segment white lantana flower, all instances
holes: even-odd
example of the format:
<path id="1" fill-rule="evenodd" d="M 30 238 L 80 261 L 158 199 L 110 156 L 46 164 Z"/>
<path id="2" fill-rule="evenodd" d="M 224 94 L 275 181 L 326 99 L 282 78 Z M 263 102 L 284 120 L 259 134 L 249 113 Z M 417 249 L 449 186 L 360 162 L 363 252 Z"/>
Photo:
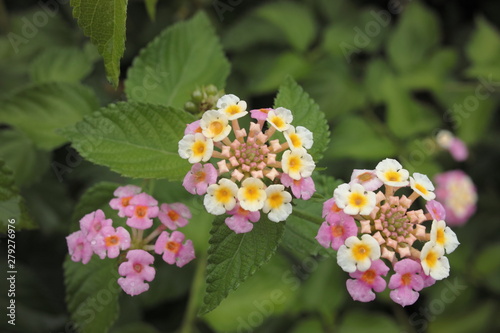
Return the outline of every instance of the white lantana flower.
<path id="1" fill-rule="evenodd" d="M 360 239 L 355 236 L 352 236 L 346 239 L 345 243 L 340 247 L 337 253 L 337 262 L 342 269 L 346 272 L 351 273 L 356 271 L 356 269 L 363 272 L 369 269 L 373 260 L 379 259 L 381 254 L 380 246 L 376 239 L 372 236 L 367 234 L 363 234 Z"/>
<path id="2" fill-rule="evenodd" d="M 237 193 L 237 197 L 242 208 L 252 212 L 257 211 L 263 207 L 266 198 L 265 185 L 260 179 L 255 178 L 251 177 L 246 179 L 242 182 L 241 186 Z"/>
<path id="3" fill-rule="evenodd" d="M 434 200 L 436 196 L 434 192 L 434 186 L 430 180 L 426 175 L 418 173 L 414 173 L 412 178 L 410 176 L 410 184 L 411 188 L 426 200 Z"/>
<path id="4" fill-rule="evenodd" d="M 447 226 L 444 220 L 436 221 L 438 220 L 433 220 L 431 228 L 430 237 L 430 242 L 434 242 L 436 247 L 442 247 L 446 252 L 448 254 L 452 253 L 458 246 L 460 244 L 455 233 Z"/>
<path id="5" fill-rule="evenodd" d="M 291 150 L 293 150 L 301 148 L 310 149 L 313 143 L 313 133 L 303 126 L 299 126 L 295 127 L 291 124 L 288 129 L 284 132 L 284 136 Z"/>
<path id="6" fill-rule="evenodd" d="M 282 107 L 279 107 L 275 109 L 270 111 L 269 111 L 268 115 L 267 120 L 271 125 L 279 131 L 282 132 L 288 129 L 290 125 L 290 124 L 293 120 L 293 116 L 291 111 L 287 109 Z"/>
<path id="7" fill-rule="evenodd" d="M 249 113 L 246 110 L 248 104 L 235 95 L 233 94 L 228 94 L 223 96 L 218 100 L 216 105 L 220 112 L 226 114 L 229 120 L 239 119 Z"/>
<path id="8" fill-rule="evenodd" d="M 343 209 L 344 213 L 351 215 L 358 215 L 356 214 L 366 215 L 370 214 L 374 208 L 376 204 L 376 197 L 375 193 L 371 191 L 367 191 L 361 184 L 355 183 L 350 185 L 346 183 L 340 185 L 336 188 L 334 192 L 334 196 L 335 202 L 339 208 Z"/>
<path id="9" fill-rule="evenodd" d="M 178 152 L 181 158 L 187 159 L 191 163 L 197 163 L 201 161 L 206 162 L 211 158 L 213 151 L 213 141 L 200 133 L 191 134 L 185 135 L 178 145 Z"/>
<path id="10" fill-rule="evenodd" d="M 210 185 L 207 189 L 207 193 L 204 198 L 204 204 L 208 212 L 214 215 L 221 215 L 225 213 L 225 212 L 234 208 L 236 204 L 236 199 L 238 188 L 236 184 L 232 181 L 225 178 L 219 180 L 218 184 L 214 184 Z"/>
<path id="11" fill-rule="evenodd" d="M 292 206 L 290 203 L 292 199 L 291 194 L 285 190 L 284 186 L 280 184 L 270 185 L 265 191 L 266 193 L 266 199 L 264 203 L 263 210 L 264 213 L 268 213 L 268 219 L 274 222 L 278 222 L 286 220 L 292 212 Z"/>
<path id="12" fill-rule="evenodd" d="M 449 276 L 450 265 L 448 259 L 444 255 L 444 249 L 440 246 L 436 246 L 436 243 L 429 241 L 423 246 L 420 257 L 423 270 L 426 275 L 430 275 L 433 279 L 437 280 L 441 280 Z"/>
<path id="13" fill-rule="evenodd" d="M 387 158 L 377 164 L 376 169 L 376 173 L 379 178 L 387 185 L 391 186 L 400 187 L 407 186 L 409 182 L 408 183 L 409 172 L 405 169 L 403 169 L 401 164 L 396 160 Z"/>
<path id="14" fill-rule="evenodd" d="M 231 130 L 231 126 L 228 124 L 228 120 L 227 116 L 223 113 L 215 110 L 207 110 L 203 115 L 200 121 L 200 126 L 202 130 L 202 133 L 205 137 L 210 138 L 215 142 L 219 142 L 228 136 Z"/>
<path id="15" fill-rule="evenodd" d="M 289 175 L 292 179 L 297 180 L 311 176 L 312 173 L 315 167 L 314 161 L 311 155 L 303 148 L 292 150 L 288 150 L 283 153 L 282 160 L 282 167 L 283 171 Z"/>

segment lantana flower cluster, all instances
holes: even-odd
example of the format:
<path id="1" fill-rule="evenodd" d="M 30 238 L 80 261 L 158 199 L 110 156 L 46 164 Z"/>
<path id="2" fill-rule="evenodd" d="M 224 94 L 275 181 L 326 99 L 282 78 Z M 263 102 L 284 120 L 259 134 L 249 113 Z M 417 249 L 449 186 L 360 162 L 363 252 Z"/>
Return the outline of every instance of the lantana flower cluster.
<path id="1" fill-rule="evenodd" d="M 118 268 L 120 276 L 118 283 L 126 293 L 132 296 L 140 294 L 148 290 L 150 285 L 145 282 L 151 282 L 155 276 L 155 269 L 151 266 L 154 262 L 154 256 L 149 252 L 153 251 L 161 256 L 166 263 L 181 267 L 195 258 L 194 248 L 191 240 L 185 240 L 185 235 L 176 229 L 186 226 L 191 216 L 189 208 L 182 203 L 164 204 L 159 205 L 157 200 L 146 193 L 142 192 L 141 188 L 133 185 L 121 186 L 114 191 L 115 198 L 109 202 L 110 207 L 116 210 L 119 217 L 126 218 L 126 224 L 130 230 L 121 226 L 113 227 L 113 220 L 105 217 L 104 212 L 99 209 L 84 216 L 80 221 L 80 229 L 66 237 L 69 253 L 73 261 L 87 264 L 95 253 L 100 259 L 120 257 L 122 261 Z M 148 235 L 144 234 L 148 230 L 152 230 Z M 154 222 L 154 218 L 158 219 L 159 223 Z"/>
<path id="2" fill-rule="evenodd" d="M 231 93 L 221 97 L 216 104 L 216 109 L 204 112 L 200 120 L 187 125 L 184 136 L 179 143 L 179 155 L 194 165 L 184 178 L 183 185 L 192 194 L 204 195 L 204 205 L 209 213 L 216 215 L 230 214 L 225 221 L 229 228 L 239 234 L 251 231 L 255 222 L 259 221 L 261 213 L 266 213 L 272 222 L 285 221 L 292 211 L 292 195 L 307 200 L 314 194 L 315 188 L 311 175 L 316 165 L 308 151 L 313 146 L 313 133 L 303 126 L 292 126 L 293 116 L 291 111 L 282 107 L 251 110 L 247 112 L 247 103 Z M 240 128 L 240 120 L 249 115 L 252 119 L 248 129 Z"/>
<path id="3" fill-rule="evenodd" d="M 446 224 L 446 212 L 442 205 L 435 200 L 434 186 L 426 175 L 415 173 L 411 176 L 396 159 L 385 159 L 379 163 L 374 170 L 354 170 L 350 183 L 341 184 L 334 190 L 333 197 L 324 203 L 323 216 L 326 221 L 321 225 L 316 238 L 319 243 L 326 248 L 337 250 L 337 264 L 353 278 L 346 281 L 347 290 L 355 301 L 368 302 L 376 298 L 375 292 L 381 292 L 387 288 L 391 289 L 390 296 L 393 301 L 403 306 L 411 305 L 416 302 L 422 289 L 433 284 L 438 280 L 448 277 L 450 268 L 446 254 L 452 253 L 459 244 L 456 235 Z M 410 208 L 419 196 L 426 200 L 425 210 Z M 398 190 L 410 187 L 413 192 L 408 196 L 397 194 Z M 385 278 L 392 268 L 393 272 L 387 282 Z M 427 230 L 426 225 L 430 225 L 430 231 Z"/>

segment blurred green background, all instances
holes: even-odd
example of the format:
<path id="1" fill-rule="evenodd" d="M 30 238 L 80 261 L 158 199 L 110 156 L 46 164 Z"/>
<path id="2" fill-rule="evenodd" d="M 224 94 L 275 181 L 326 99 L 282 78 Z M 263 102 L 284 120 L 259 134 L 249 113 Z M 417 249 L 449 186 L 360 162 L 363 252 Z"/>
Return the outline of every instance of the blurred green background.
<path id="1" fill-rule="evenodd" d="M 352 302 L 345 288 L 346 274 L 337 267 L 335 259 L 307 255 L 291 248 L 281 248 L 274 258 L 211 313 L 196 320 L 196 331 L 203 332 L 493 332 L 500 330 L 500 240 L 500 221 L 497 215 L 500 183 L 500 132 L 498 112 L 500 97 L 500 3 L 496 1 L 334 1 L 328 0 L 274 1 L 223 0 L 153 1 L 129 0 L 126 51 L 121 63 L 121 79 L 126 78 L 128 68 L 141 49 L 165 28 L 202 10 L 209 14 L 233 68 L 225 90 L 239 96 L 256 108 L 271 105 L 277 89 L 287 75 L 293 76 L 316 101 L 328 119 L 331 131 L 330 145 L 319 165 L 332 177 L 348 180 L 353 168 L 372 168 L 384 157 L 395 157 L 409 170 L 433 175 L 451 169 L 462 169 L 470 175 L 478 188 L 478 211 L 463 227 L 454 228 L 462 245 L 450 256 L 451 274 L 449 278 L 423 291 L 417 303 L 404 309 L 393 303 L 385 291 L 373 303 Z M 88 188 L 101 181 L 125 181 L 115 173 L 85 161 L 65 142 L 47 148 L 39 147 L 20 130 L 10 127 L 2 116 L 4 101 L 26 86 L 44 82 L 81 82 L 96 94 L 101 106 L 124 98 L 122 84 L 115 90 L 106 80 L 102 60 L 74 21 L 68 1 L 0 1 L 0 157 L 14 173 L 15 185 L 23 197 L 30 217 L 23 222 L 24 230 L 17 233 L 17 326 L 7 325 L 4 313 L 8 290 L 5 278 L 0 279 L 1 332 L 72 332 L 65 296 L 62 264 L 67 252 L 65 240 L 76 202 Z M 179 329 L 187 304 L 194 266 L 189 264 L 184 270 L 162 267 L 149 292 L 133 299 L 122 294 L 120 315 L 110 332 L 173 332 Z M 439 129 L 448 129 L 467 143 L 471 154 L 467 161 L 458 163 L 435 145 L 433 139 Z M 157 195 L 166 202 L 188 198 L 182 191 L 166 191 L 179 185 L 164 182 Z M 207 243 L 209 222 L 203 230 L 196 230 L 200 244 Z M 1 268 L 6 267 L 5 238 L 1 238 Z M 43 11 L 42 3 L 55 5 L 53 12 Z"/>

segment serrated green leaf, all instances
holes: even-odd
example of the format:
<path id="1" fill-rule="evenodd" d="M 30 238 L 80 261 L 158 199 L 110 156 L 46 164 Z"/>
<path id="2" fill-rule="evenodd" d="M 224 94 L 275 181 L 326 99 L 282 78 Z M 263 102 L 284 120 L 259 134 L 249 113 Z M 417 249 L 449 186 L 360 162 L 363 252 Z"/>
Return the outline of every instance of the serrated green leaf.
<path id="1" fill-rule="evenodd" d="M 6 166 L 4 161 L 0 160 L 0 233 L 6 233 L 9 224 L 14 226 L 15 230 L 30 229 L 34 229 L 36 226 L 28 214 L 24 199 L 20 196 L 19 191 L 14 182 L 13 172 Z"/>
<path id="2" fill-rule="evenodd" d="M 326 148 L 329 142 L 329 130 L 324 113 L 320 111 L 319 107 L 313 99 L 289 76 L 281 86 L 274 102 L 274 107 L 283 107 L 291 110 L 294 118 L 292 124 L 295 126 L 303 126 L 310 130 L 313 134 L 314 139 L 314 143 L 309 152 L 313 157 L 316 163 L 321 159 Z"/>
<path id="3" fill-rule="evenodd" d="M 50 153 L 48 152 L 37 149 L 32 141 L 23 133 L 14 129 L 8 129 L 0 131 L 0 142 L 2 143 L 0 147 L 0 158 L 4 160 L 9 167 L 14 171 L 14 177 L 17 185 L 20 186 L 29 184 L 39 179 L 48 170 L 50 163 Z"/>
<path id="4" fill-rule="evenodd" d="M 210 247 L 208 251 L 207 277 L 206 279 L 207 287 L 200 313 L 205 314 L 216 308 L 225 297 L 232 291 L 237 289 L 241 283 L 251 276 L 265 263 L 269 260 L 276 250 L 283 234 L 285 225 L 284 223 L 275 223 L 268 220 L 267 217 L 262 216 L 259 222 L 255 223 L 252 231 L 244 234 L 236 234 L 224 224 L 225 216 L 215 218 L 211 232 Z"/>
<path id="5" fill-rule="evenodd" d="M 67 255 L 64 265 L 64 272 L 66 292 L 66 301 L 72 320 L 81 333 L 106 333 L 117 318 L 119 313 L 119 308 L 118 297 L 121 292 L 121 287 L 117 284 L 118 274 L 118 259 L 106 259 L 102 260 L 94 256 L 88 264 L 74 263 Z"/>
<path id="6" fill-rule="evenodd" d="M 85 35 L 89 37 L 93 44 L 97 46 L 99 52 L 104 60 L 104 64 L 108 79 L 115 87 L 118 86 L 120 71 L 120 59 L 122 58 L 125 48 L 126 24 L 127 8 L 128 0 L 71 0 L 70 4 L 73 8 L 73 15 L 77 20 Z"/>
<path id="7" fill-rule="evenodd" d="M 288 41 L 297 51 L 305 51 L 315 37 L 316 29 L 316 25 L 314 17 L 312 13 L 308 7 L 298 3 L 281 1 L 279 2 L 267 4 L 257 9 L 255 15 L 264 19 L 270 22 L 281 30 L 283 34 Z M 292 24 L 289 22 L 295 22 Z"/>
<path id="8" fill-rule="evenodd" d="M 439 20 L 437 15 L 419 2 L 411 2 L 405 9 L 392 35 L 389 37 L 386 50 L 389 57 L 390 61 L 399 72 L 406 72 L 411 70 L 416 66 L 425 62 L 430 51 L 434 49 L 440 41 L 441 37 Z"/>
<path id="9" fill-rule="evenodd" d="M 49 48 L 39 55 L 30 65 L 30 73 L 33 81 L 37 83 L 50 82 L 78 82 L 89 74 L 92 70 L 92 62 L 82 50 L 76 47 L 68 48 L 57 47 L 59 48 Z"/>
<path id="10" fill-rule="evenodd" d="M 195 120 L 193 116 L 183 111 L 170 107 L 134 102 L 121 102 L 104 108 L 90 116 L 86 117 L 74 126 L 63 131 L 64 135 L 71 140 L 74 147 L 82 156 L 94 163 L 106 166 L 112 170 L 128 177 L 147 178 L 166 178 L 170 180 L 178 180 L 182 179 L 191 166 L 178 155 L 178 143 L 182 138 L 186 124 L 190 123 Z"/>
<path id="11" fill-rule="evenodd" d="M 15 94 L 1 101 L 0 102 L 0 123 L 5 123 L 11 125 L 25 133 L 37 146 L 43 149 L 50 150 L 61 145 L 67 140 L 55 132 L 57 129 L 72 125 L 81 120 L 83 116 L 90 113 L 98 108 L 98 101 L 91 90 L 77 83 L 44 83 L 26 88 L 19 91 Z"/>
<path id="12" fill-rule="evenodd" d="M 352 158 L 370 160 L 378 160 L 388 156 L 393 156 L 396 152 L 396 146 L 384 135 L 376 132 L 374 128 L 367 121 L 360 117 L 356 116 L 349 116 L 339 121 L 334 128 L 332 132 L 332 142 L 329 149 L 329 156 L 341 158 Z"/>
<path id="13" fill-rule="evenodd" d="M 178 23 L 165 30 L 146 47 L 134 61 L 132 66 L 129 70 L 125 84 L 125 91 L 129 100 L 179 107 L 183 106 L 185 102 L 189 100 L 191 93 L 199 86 L 213 84 L 220 88 L 224 87 L 230 69 L 230 65 L 223 53 L 220 43 L 208 18 L 205 13 L 199 13 L 188 21 Z"/>

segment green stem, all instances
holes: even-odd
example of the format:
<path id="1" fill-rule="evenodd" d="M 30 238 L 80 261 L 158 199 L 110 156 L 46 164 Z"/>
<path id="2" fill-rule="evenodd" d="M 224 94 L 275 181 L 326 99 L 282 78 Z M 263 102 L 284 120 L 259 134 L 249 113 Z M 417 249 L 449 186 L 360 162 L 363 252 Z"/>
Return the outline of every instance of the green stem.
<path id="1" fill-rule="evenodd" d="M 321 217 L 314 216 L 299 210 L 295 209 L 292 211 L 292 215 L 297 216 L 295 217 L 301 218 L 305 220 L 307 220 L 316 224 L 320 224 L 324 222 L 324 219 L 320 218 Z"/>
<path id="2" fill-rule="evenodd" d="M 193 328 L 196 318 L 196 313 L 198 309 L 199 300 L 200 298 L 204 280 L 207 256 L 204 252 L 198 259 L 196 270 L 193 282 L 191 286 L 189 299 L 185 315 L 183 321 L 180 333 L 189 333 L 193 332 Z"/>

